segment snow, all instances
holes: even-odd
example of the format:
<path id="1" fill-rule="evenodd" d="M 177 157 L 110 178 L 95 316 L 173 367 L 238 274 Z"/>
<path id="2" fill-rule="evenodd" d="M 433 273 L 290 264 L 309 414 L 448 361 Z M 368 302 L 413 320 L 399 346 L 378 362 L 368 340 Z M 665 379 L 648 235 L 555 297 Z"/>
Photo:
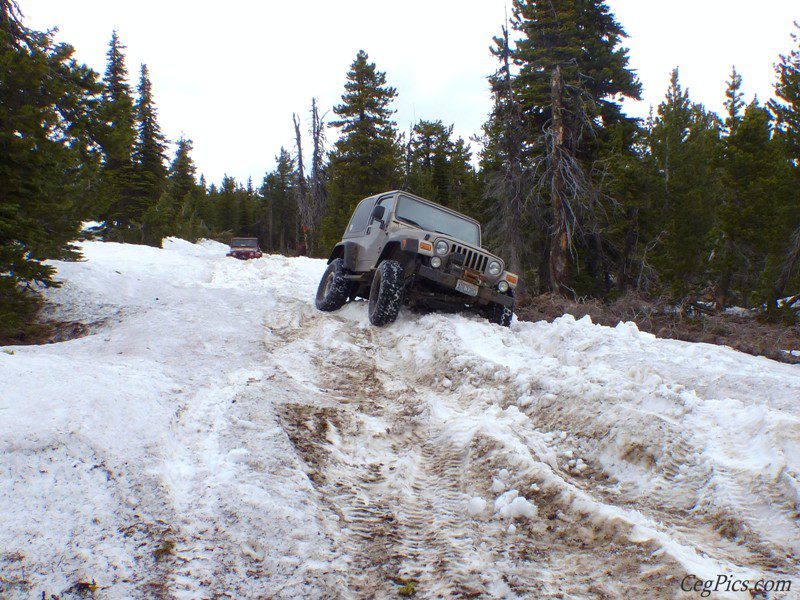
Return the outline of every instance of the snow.
<path id="1" fill-rule="evenodd" d="M 514 321 L 508 330 L 472 316 L 401 312 L 396 323 L 380 330 L 369 325 L 365 302 L 355 302 L 332 314 L 314 310 L 313 299 L 325 261 L 271 256 L 246 262 L 224 257 L 228 247 L 209 241 L 193 244 L 170 237 L 161 248 L 84 241 L 84 262 L 54 262 L 64 286 L 48 292 L 55 318 L 88 323 L 91 335 L 54 345 L 0 348 L 0 598 L 25 598 L 67 594 L 78 583 L 96 581 L 100 598 L 164 595 L 177 598 L 393 596 L 397 578 L 414 582 L 419 597 L 443 595 L 606 597 L 673 596 L 685 575 L 787 578 L 799 589 L 800 526 L 800 368 L 710 345 L 658 339 L 627 322 L 611 328 L 566 315 L 549 324 Z"/>
<path id="2" fill-rule="evenodd" d="M 476 496 L 470 499 L 468 505 L 468 512 L 470 516 L 476 516 L 484 512 L 488 503 L 485 499 Z"/>
<path id="3" fill-rule="evenodd" d="M 532 518 L 538 514 L 535 505 L 523 497 L 519 496 L 518 490 L 512 489 L 499 496 L 495 501 L 494 507 L 495 511 L 500 517 L 508 519 L 513 519 L 521 517 Z"/>

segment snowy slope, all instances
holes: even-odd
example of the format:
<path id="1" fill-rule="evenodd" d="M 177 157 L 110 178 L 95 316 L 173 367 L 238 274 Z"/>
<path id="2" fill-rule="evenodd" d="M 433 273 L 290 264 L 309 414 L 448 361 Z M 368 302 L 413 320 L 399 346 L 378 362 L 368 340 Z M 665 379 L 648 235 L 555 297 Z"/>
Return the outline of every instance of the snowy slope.
<path id="1" fill-rule="evenodd" d="M 0 358 L 0 597 L 80 596 L 81 583 L 97 583 L 97 597 L 395 597 L 405 585 L 420 597 L 473 594 L 493 597 L 678 597 L 683 576 L 793 579 L 793 595 L 800 587 L 800 368 L 713 346 L 656 339 L 628 323 L 611 329 L 566 316 L 551 324 L 514 322 L 510 331 L 471 317 L 401 313 L 396 325 L 377 330 L 368 325 L 364 303 L 356 302 L 331 315 L 315 311 L 312 298 L 325 261 L 273 256 L 245 263 L 225 258 L 225 246 L 169 239 L 162 249 L 97 242 L 84 243 L 85 263 L 55 263 L 66 285 L 49 293 L 59 316 L 92 324 L 90 336 L 49 346 L 2 348 Z"/>

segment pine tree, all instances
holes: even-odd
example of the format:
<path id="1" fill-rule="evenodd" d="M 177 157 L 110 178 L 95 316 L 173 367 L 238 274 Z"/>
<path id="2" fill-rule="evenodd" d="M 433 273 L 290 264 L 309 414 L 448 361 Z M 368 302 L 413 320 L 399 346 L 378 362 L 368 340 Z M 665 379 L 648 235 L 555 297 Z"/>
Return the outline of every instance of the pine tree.
<path id="1" fill-rule="evenodd" d="M 532 184 L 531 177 L 525 161 L 526 135 L 524 128 L 522 104 L 518 96 L 512 71 L 512 51 L 508 27 L 503 25 L 502 36 L 493 38 L 495 45 L 490 51 L 500 62 L 500 67 L 489 79 L 494 101 L 492 114 L 483 128 L 483 147 L 480 158 L 481 171 L 484 185 L 480 212 L 487 226 L 484 237 L 489 247 L 497 246 L 503 249 L 509 270 L 524 276 L 518 291 L 523 291 L 527 278 L 526 268 L 530 255 L 540 255 L 541 239 L 531 239 L 530 213 L 527 202 Z"/>
<path id="2" fill-rule="evenodd" d="M 544 198 L 537 205 L 548 208 L 539 220 L 548 224 L 550 240 L 548 251 L 550 289 L 571 295 L 569 257 L 574 251 L 574 239 L 581 226 L 588 235 L 584 243 L 591 265 L 602 248 L 595 212 L 599 212 L 600 187 L 592 174 L 599 159 L 609 159 L 603 145 L 614 131 L 624 134 L 623 151 L 629 151 L 636 131 L 636 123 L 621 112 L 622 97 L 638 99 L 641 86 L 628 66 L 627 49 L 620 45 L 625 33 L 603 0 L 514 0 L 512 25 L 521 36 L 512 52 L 514 62 L 519 65 L 519 74 L 514 78 L 515 99 L 520 103 L 530 160 L 538 165 L 539 179 L 534 186 Z"/>
<path id="3" fill-rule="evenodd" d="M 136 209 L 134 197 L 134 185 L 133 150 L 136 137 L 133 100 L 127 78 L 127 69 L 123 52 L 125 48 L 114 29 L 107 54 L 107 66 L 103 80 L 104 87 L 102 96 L 101 111 L 103 126 L 100 144 L 103 152 L 102 181 L 102 203 L 101 217 L 105 219 L 110 232 L 108 237 L 125 239 L 132 235 L 130 231 L 134 219 L 141 214 Z"/>
<path id="4" fill-rule="evenodd" d="M 678 69 L 674 69 L 665 100 L 658 106 L 657 117 L 650 128 L 647 138 L 648 153 L 658 174 L 659 181 L 647 219 L 648 243 L 652 244 L 651 259 L 661 278 L 661 284 L 675 296 L 680 298 L 689 293 L 700 294 L 708 285 L 708 257 L 711 251 L 710 236 L 721 195 L 719 173 L 722 148 L 720 136 L 722 125 L 717 117 L 691 101 L 688 92 L 680 85 Z"/>
<path id="5" fill-rule="evenodd" d="M 472 154 L 468 143 L 459 137 L 454 142 L 450 141 L 448 160 L 448 189 L 447 196 L 449 200 L 449 205 L 456 210 L 478 219 L 480 215 L 481 194 L 475 170 L 472 164 Z"/>
<path id="6" fill-rule="evenodd" d="M 22 22 L 17 3 L 7 0 L 0 0 L 0 336 L 20 336 L 28 327 L 37 301 L 32 291 L 39 285 L 55 287 L 54 268 L 42 262 L 47 259 L 68 258 L 78 256 L 70 241 L 77 237 L 81 219 L 87 215 L 86 203 L 97 165 L 95 129 L 100 88 L 97 74 L 74 60 L 72 46 L 54 43 L 52 32 L 43 33 L 28 29 Z"/>
<path id="7" fill-rule="evenodd" d="M 775 94 L 777 98 L 769 103 L 769 107 L 776 119 L 776 128 L 779 138 L 786 146 L 788 154 L 796 167 L 800 167 L 800 43 L 798 47 L 786 55 L 781 55 L 780 60 L 776 68 L 778 79 L 775 86 Z M 795 43 L 800 42 L 800 35 L 793 33 L 792 38 Z M 800 23 L 794 24 L 800 31 Z"/>
<path id="8" fill-rule="evenodd" d="M 764 301 L 771 292 L 770 288 L 777 276 L 777 258 L 790 238 L 792 226 L 787 217 L 792 204 L 790 196 L 793 187 L 789 183 L 788 171 L 789 166 L 779 142 L 773 138 L 771 116 L 755 99 L 746 109 L 740 122 L 725 141 L 723 168 L 724 199 L 718 211 L 714 269 L 717 286 L 717 303 L 720 308 L 726 306 L 732 301 L 748 306 L 755 300 Z"/>
<path id="9" fill-rule="evenodd" d="M 220 186 L 215 203 L 218 213 L 216 224 L 216 228 L 219 233 L 229 236 L 236 236 L 242 225 L 242 208 L 238 185 L 233 177 L 225 175 Z"/>
<path id="10" fill-rule="evenodd" d="M 362 49 L 357 55 L 348 73 L 341 104 L 333 109 L 338 118 L 332 125 L 339 128 L 341 132 L 330 159 L 330 170 L 331 176 L 327 215 L 323 224 L 323 245 L 326 250 L 339 240 L 357 202 L 367 196 L 398 187 L 400 182 L 401 151 L 397 141 L 397 133 L 390 106 L 396 95 L 396 89 L 387 85 L 385 73 L 377 70 L 375 64 L 368 61 L 368 56 Z"/>
<path id="11" fill-rule="evenodd" d="M 409 191 L 444 205 L 449 205 L 449 166 L 452 147 L 451 137 L 454 126 L 445 126 L 441 120 L 434 121 L 420 120 L 412 129 L 410 140 L 410 166 L 407 184 Z"/>
<path id="12" fill-rule="evenodd" d="M 161 130 L 157 120 L 157 112 L 152 94 L 152 87 L 147 66 L 142 63 L 138 93 L 138 97 L 135 104 L 136 125 L 137 135 L 133 150 L 133 157 L 136 168 L 138 189 L 149 206 L 154 204 L 163 189 L 167 173 L 165 165 L 166 159 L 166 139 Z"/>
<path id="13" fill-rule="evenodd" d="M 770 308 L 783 296 L 788 285 L 793 279 L 796 285 L 800 285 L 798 269 L 800 261 L 800 196 L 796 190 L 800 190 L 800 46 L 787 54 L 781 56 L 776 71 L 778 77 L 775 87 L 776 99 L 770 102 L 769 107 L 775 118 L 776 136 L 785 149 L 786 155 L 792 166 L 790 177 L 795 191 L 793 200 L 784 217 L 795 228 L 790 240 L 786 240 L 786 249 L 782 257 L 778 260 L 780 264 L 778 276 L 773 287 Z M 800 40 L 799 34 L 793 34 L 792 39 L 797 44 Z M 800 29 L 800 23 L 795 23 L 796 28 Z"/>
<path id="14" fill-rule="evenodd" d="M 727 111 L 727 116 L 725 122 L 726 129 L 729 134 L 734 133 L 742 117 L 742 109 L 746 106 L 742 99 L 744 95 L 741 90 L 742 82 L 742 77 L 733 66 L 726 92 L 726 100 L 724 104 Z"/>
<path id="15" fill-rule="evenodd" d="M 192 146 L 192 140 L 181 137 L 178 141 L 175 155 L 168 172 L 169 190 L 174 198 L 182 199 L 188 194 L 195 191 L 199 187 L 196 178 L 196 167 L 191 156 Z"/>
<path id="16" fill-rule="evenodd" d="M 281 147 L 279 155 L 275 157 L 276 167 L 273 171 L 265 175 L 261 190 L 264 206 L 266 230 L 265 248 L 269 251 L 276 250 L 286 255 L 290 248 L 297 245 L 296 232 L 299 215 L 294 187 L 296 182 L 294 161 L 288 151 Z"/>

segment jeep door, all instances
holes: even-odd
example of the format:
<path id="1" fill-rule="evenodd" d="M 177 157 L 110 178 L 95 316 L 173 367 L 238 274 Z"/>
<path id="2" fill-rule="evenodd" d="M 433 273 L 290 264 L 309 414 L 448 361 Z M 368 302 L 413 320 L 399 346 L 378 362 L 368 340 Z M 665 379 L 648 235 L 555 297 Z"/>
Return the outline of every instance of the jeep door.
<path id="1" fill-rule="evenodd" d="M 358 271 L 367 271 L 377 266 L 376 262 L 385 244 L 388 235 L 386 226 L 391 215 L 394 205 L 394 194 L 389 194 L 379 198 L 374 207 L 382 206 L 384 209 L 382 220 L 374 219 L 372 213 L 371 215 L 364 236 L 357 241 L 360 246 L 358 255 L 357 268 Z"/>

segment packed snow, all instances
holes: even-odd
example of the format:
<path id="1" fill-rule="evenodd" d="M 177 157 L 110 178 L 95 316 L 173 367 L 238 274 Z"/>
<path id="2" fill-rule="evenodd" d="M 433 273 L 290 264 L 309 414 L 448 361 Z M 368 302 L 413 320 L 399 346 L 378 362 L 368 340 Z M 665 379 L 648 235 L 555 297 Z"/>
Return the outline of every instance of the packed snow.
<path id="1" fill-rule="evenodd" d="M 365 302 L 353 302 L 334 314 L 317 312 L 312 300 L 326 261 L 275 256 L 244 262 L 228 258 L 222 244 L 167 239 L 162 248 L 84 241 L 82 262 L 55 262 L 63 287 L 48 292 L 52 319 L 86 323 L 90 335 L 57 344 L 0 348 L 0 597 L 197 598 L 395 597 L 410 590 L 418 597 L 700 597 L 680 590 L 684 577 L 790 580 L 791 591 L 771 592 L 769 598 L 796 598 L 800 589 L 800 367 L 746 355 L 724 347 L 658 339 L 625 322 L 612 329 L 566 315 L 549 324 L 514 321 L 508 330 L 473 316 L 401 313 L 396 323 L 383 329 L 369 326 Z M 722 588 L 713 597 L 752 597 Z"/>

